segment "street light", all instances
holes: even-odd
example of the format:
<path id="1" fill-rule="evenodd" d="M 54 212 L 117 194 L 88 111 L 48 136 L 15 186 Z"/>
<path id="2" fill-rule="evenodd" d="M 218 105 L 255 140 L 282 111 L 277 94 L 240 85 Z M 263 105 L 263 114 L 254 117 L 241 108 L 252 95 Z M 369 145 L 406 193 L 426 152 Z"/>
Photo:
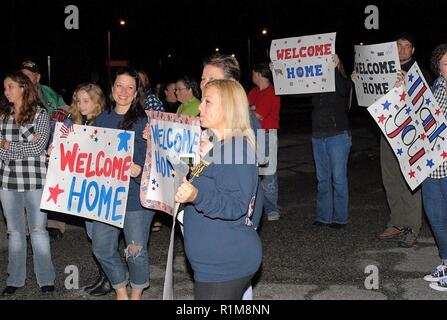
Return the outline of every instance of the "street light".
<path id="1" fill-rule="evenodd" d="M 111 29 L 110 27 L 107 31 L 108 50 L 107 61 L 108 61 L 107 66 L 108 64 L 108 75 L 109 83 L 111 80 Z M 126 20 L 124 19 L 119 19 L 118 21 L 120 26 L 124 27 L 126 24 Z"/>
<path id="2" fill-rule="evenodd" d="M 247 61 L 249 73 L 251 74 L 251 42 L 250 35 L 248 35 L 247 40 Z M 261 36 L 263 37 L 267 35 L 268 34 L 268 30 L 267 28 L 263 28 L 261 31 Z M 269 56 L 268 51 L 268 47 L 267 50 L 267 59 Z"/>

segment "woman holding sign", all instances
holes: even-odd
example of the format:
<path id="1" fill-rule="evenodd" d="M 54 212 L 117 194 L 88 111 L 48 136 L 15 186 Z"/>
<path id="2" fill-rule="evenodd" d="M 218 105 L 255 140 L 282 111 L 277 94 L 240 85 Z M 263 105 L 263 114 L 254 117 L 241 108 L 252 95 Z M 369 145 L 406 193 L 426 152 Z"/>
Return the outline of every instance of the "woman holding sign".
<path id="1" fill-rule="evenodd" d="M 248 100 L 243 88 L 238 82 L 230 80 L 212 80 L 204 88 L 202 101 L 199 107 L 202 127 L 212 130 L 215 136 L 212 146 L 209 141 L 202 142 L 201 150 L 209 150 L 198 166 L 193 169 L 190 181 L 184 180 L 176 194 L 176 202 L 186 203 L 184 218 L 184 237 L 185 251 L 194 272 L 194 291 L 195 299 L 240 299 L 260 265 L 262 258 L 261 241 L 254 227 L 257 222 L 252 221 L 258 178 L 257 168 L 255 162 L 255 136 L 250 126 Z M 229 151 L 237 146 L 243 147 L 244 153 L 237 155 L 233 152 L 225 156 L 225 150 Z"/>
<path id="2" fill-rule="evenodd" d="M 13 295 L 17 289 L 25 285 L 26 275 L 27 245 L 25 230 L 27 220 L 34 257 L 34 268 L 38 284 L 43 292 L 49 292 L 54 291 L 55 274 L 51 256 L 49 236 L 46 229 L 47 223 L 47 214 L 40 211 L 40 203 L 47 170 L 46 163 L 46 147 L 50 134 L 50 126 L 48 112 L 38 104 L 38 93 L 28 77 L 21 73 L 17 72 L 6 76 L 4 83 L 4 92 L 9 104 L 1 108 L 0 115 L 0 198 L 7 223 L 8 235 L 8 271 L 9 275 L 6 281 L 7 287 L 2 291 L 2 296 Z M 25 219 L 24 209 L 26 209 L 27 219 Z"/>
<path id="3" fill-rule="evenodd" d="M 150 226 L 154 215 L 153 211 L 141 207 L 139 196 L 141 175 L 146 153 L 146 142 L 143 138 L 143 131 L 147 123 L 147 117 L 144 111 L 142 98 L 143 98 L 141 83 L 137 72 L 131 68 L 124 68 L 117 71 L 112 88 L 112 94 L 113 104 L 111 109 L 100 114 L 95 120 L 94 125 L 99 127 L 121 129 L 135 132 L 134 141 L 133 163 L 130 168 L 130 179 L 125 218 L 123 230 L 126 243 L 125 256 L 128 264 L 131 290 L 130 300 L 140 300 L 143 290 L 149 286 L 149 258 L 147 247 L 150 231 Z M 119 236 L 122 229 L 94 220 L 93 227 L 93 251 L 116 292 L 118 300 L 130 299 L 127 292 L 128 277 L 118 250 L 119 246 Z"/>

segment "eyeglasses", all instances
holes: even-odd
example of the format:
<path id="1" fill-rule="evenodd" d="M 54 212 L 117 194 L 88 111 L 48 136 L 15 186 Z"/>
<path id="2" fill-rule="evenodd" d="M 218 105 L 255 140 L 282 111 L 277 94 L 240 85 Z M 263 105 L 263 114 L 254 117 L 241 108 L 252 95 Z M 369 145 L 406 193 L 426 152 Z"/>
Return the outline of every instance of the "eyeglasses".
<path id="1" fill-rule="evenodd" d="M 185 87 L 183 88 L 177 88 L 174 90 L 175 92 L 183 90 L 184 90 L 188 89 Z"/>

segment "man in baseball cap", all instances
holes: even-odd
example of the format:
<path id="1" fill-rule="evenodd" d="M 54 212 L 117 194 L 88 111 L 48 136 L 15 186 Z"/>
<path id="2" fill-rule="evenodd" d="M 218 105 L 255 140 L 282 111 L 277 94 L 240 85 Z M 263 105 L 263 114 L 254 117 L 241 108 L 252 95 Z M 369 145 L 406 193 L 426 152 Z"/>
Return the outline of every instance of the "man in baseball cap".
<path id="1" fill-rule="evenodd" d="M 26 75 L 36 87 L 39 94 L 39 97 L 43 105 L 47 108 L 49 114 L 50 116 L 55 108 L 66 106 L 66 104 L 61 96 L 49 87 L 41 84 L 40 83 L 41 76 L 38 65 L 34 62 L 29 60 L 23 62 L 20 68 L 22 73 Z"/>

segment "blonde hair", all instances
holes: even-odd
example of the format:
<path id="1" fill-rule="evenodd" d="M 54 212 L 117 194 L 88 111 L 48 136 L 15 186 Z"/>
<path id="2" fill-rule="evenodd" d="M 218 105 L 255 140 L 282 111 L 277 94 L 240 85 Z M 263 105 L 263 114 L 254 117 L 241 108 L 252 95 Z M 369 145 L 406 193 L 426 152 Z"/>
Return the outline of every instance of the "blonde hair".
<path id="1" fill-rule="evenodd" d="M 70 107 L 70 114 L 75 124 L 82 124 L 82 116 L 79 111 L 77 107 L 77 94 L 81 91 L 85 91 L 89 96 L 95 105 L 95 109 L 92 115 L 91 119 L 95 119 L 104 109 L 106 104 L 106 100 L 102 90 L 98 85 L 90 83 L 80 84 L 73 93 L 71 106 Z"/>
<path id="2" fill-rule="evenodd" d="M 255 136 L 250 123 L 249 106 L 248 98 L 244 89 L 239 82 L 233 80 L 223 79 L 221 80 L 213 80 L 207 83 L 203 91 L 211 87 L 215 87 L 218 91 L 224 118 L 226 122 L 226 128 L 224 136 L 224 140 L 234 137 L 241 136 L 245 137 L 255 152 L 256 148 L 256 143 Z"/>

